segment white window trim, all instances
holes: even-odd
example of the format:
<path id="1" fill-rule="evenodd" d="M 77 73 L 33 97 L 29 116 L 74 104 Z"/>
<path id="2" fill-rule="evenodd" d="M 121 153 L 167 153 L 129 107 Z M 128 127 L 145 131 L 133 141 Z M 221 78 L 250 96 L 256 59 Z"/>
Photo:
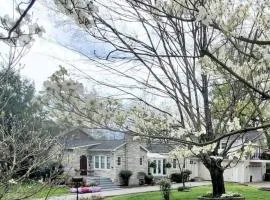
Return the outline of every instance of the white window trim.
<path id="1" fill-rule="evenodd" d="M 110 170 L 111 168 L 111 158 L 110 156 L 102 155 L 94 155 L 94 169 L 103 170 Z M 101 156 L 105 157 L 104 158 L 104 168 L 101 168 Z M 108 156 L 110 159 L 110 168 L 107 168 L 108 162 L 107 164 L 107 160 Z M 96 168 L 96 157 L 98 157 L 98 168 Z"/>

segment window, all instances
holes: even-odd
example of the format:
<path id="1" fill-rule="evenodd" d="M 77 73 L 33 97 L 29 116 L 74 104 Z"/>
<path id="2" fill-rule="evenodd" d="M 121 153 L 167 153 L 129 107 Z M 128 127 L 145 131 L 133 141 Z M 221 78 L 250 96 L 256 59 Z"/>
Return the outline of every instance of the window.
<path id="1" fill-rule="evenodd" d="M 96 155 L 98 156 L 94 156 L 94 163 L 95 169 L 110 169 L 111 165 L 110 167 L 110 157 L 108 156 L 100 156 Z"/>
<path id="2" fill-rule="evenodd" d="M 117 160 L 117 165 L 121 165 L 121 157 L 118 157 Z"/>
<path id="3" fill-rule="evenodd" d="M 105 157 L 104 156 L 100 156 L 101 162 L 101 169 L 104 169 L 105 167 Z"/>
<path id="4" fill-rule="evenodd" d="M 107 156 L 107 169 L 110 169 L 110 157 Z"/>
<path id="5" fill-rule="evenodd" d="M 141 157 L 139 162 L 141 166 L 143 163 L 143 158 Z"/>
<path id="6" fill-rule="evenodd" d="M 176 159 L 173 159 L 173 168 L 176 168 Z"/>
<path id="7" fill-rule="evenodd" d="M 99 156 L 95 156 L 95 168 L 99 168 Z"/>

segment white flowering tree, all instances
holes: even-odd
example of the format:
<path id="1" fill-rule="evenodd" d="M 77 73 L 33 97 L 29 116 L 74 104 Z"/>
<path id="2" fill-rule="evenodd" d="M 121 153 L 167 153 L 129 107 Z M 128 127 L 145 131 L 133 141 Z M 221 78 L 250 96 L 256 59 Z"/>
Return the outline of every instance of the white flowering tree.
<path id="1" fill-rule="evenodd" d="M 269 101 L 269 75 L 260 71 L 268 71 L 269 63 L 269 1 L 265 1 L 195 0 L 112 0 L 108 1 L 74 0 L 55 0 L 59 10 L 69 16 L 92 37 L 108 45 L 108 53 L 104 55 L 97 55 L 97 65 L 110 73 L 110 81 L 99 80 L 95 77 L 88 75 L 90 80 L 124 93 L 127 99 L 140 102 L 140 106 L 117 111 L 122 118 L 121 123 L 115 123 L 116 112 L 111 112 L 110 123 L 105 125 L 109 128 L 118 128 L 131 134 L 179 143 L 187 145 L 192 153 L 200 159 L 209 171 L 212 178 L 213 196 L 221 196 L 225 191 L 223 173 L 235 160 L 240 159 L 247 153 L 252 153 L 251 144 L 245 147 L 232 150 L 236 140 L 243 138 L 246 132 L 269 127 L 269 119 L 263 116 L 259 123 L 251 124 L 250 120 L 259 117 L 259 109 Z M 218 110 L 218 115 L 213 113 L 213 101 L 219 98 L 213 94 L 214 86 L 231 83 L 229 99 L 225 109 Z M 219 150 L 220 142 L 223 138 L 228 141 L 225 149 Z M 229 156 L 233 160 L 228 164 L 224 164 L 223 160 Z M 254 103 L 252 107 L 246 105 L 250 102 Z M 164 101 L 169 107 L 161 106 Z M 237 84 L 241 84 L 241 92 L 238 88 Z M 243 112 L 246 116 L 242 117 Z"/>
<path id="2" fill-rule="evenodd" d="M 176 159 L 178 167 L 180 171 L 181 176 L 182 174 L 182 179 L 183 189 L 185 189 L 186 174 L 184 173 L 186 169 L 185 168 L 186 163 L 186 159 L 191 158 L 189 157 L 194 156 L 193 155 L 190 149 L 184 146 L 178 146 L 173 149 L 173 150 L 169 152 L 169 154 L 172 159 Z"/>

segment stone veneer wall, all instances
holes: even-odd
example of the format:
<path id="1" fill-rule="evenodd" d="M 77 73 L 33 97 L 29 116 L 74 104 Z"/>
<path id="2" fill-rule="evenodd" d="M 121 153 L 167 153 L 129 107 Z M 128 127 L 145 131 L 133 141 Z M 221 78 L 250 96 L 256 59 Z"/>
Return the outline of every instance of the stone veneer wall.
<path id="1" fill-rule="evenodd" d="M 114 152 L 114 178 L 113 182 L 118 183 L 116 184 L 120 184 L 119 173 L 122 170 L 128 169 L 126 167 L 126 161 L 127 157 L 125 153 L 126 151 L 126 145 L 124 145 L 122 146 Z M 121 158 L 121 162 L 119 166 L 117 162 L 117 160 L 119 156 Z"/>
<path id="2" fill-rule="evenodd" d="M 132 185 L 137 185 L 139 184 L 138 175 L 137 177 L 138 172 L 143 172 L 147 174 L 148 169 L 147 152 L 143 149 L 140 146 L 140 142 L 131 141 L 126 143 L 127 144 L 123 146 L 115 151 L 114 155 L 115 157 L 114 162 L 115 160 L 115 172 L 114 170 L 115 176 L 115 180 L 113 180 L 117 183 L 120 183 L 119 174 L 121 170 L 128 170 L 132 171 L 133 174 L 130 179 L 129 184 Z M 121 165 L 117 165 L 117 158 L 121 156 Z M 140 165 L 140 158 L 143 158 L 142 165 Z"/>
<path id="3" fill-rule="evenodd" d="M 133 174 L 130 179 L 130 185 L 139 185 L 138 172 L 144 172 L 146 175 L 148 172 L 148 165 L 147 154 L 146 150 L 145 150 L 140 147 L 140 143 L 137 141 L 129 141 L 131 142 L 127 142 L 127 169 L 133 172 Z M 140 165 L 140 158 L 142 158 L 142 165 Z"/>
<path id="4" fill-rule="evenodd" d="M 65 173 L 69 174 L 69 175 L 73 176 L 80 175 L 76 173 L 75 170 L 79 170 L 80 168 L 80 156 L 84 155 L 87 156 L 87 152 L 86 148 L 76 148 L 72 150 L 65 150 L 64 153 L 62 163 L 64 167 Z"/>

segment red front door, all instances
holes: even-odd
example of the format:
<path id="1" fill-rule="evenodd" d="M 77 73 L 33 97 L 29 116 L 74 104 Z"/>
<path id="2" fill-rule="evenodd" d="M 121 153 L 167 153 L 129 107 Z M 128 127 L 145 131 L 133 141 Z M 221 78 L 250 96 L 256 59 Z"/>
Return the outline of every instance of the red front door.
<path id="1" fill-rule="evenodd" d="M 87 157 L 84 155 L 83 154 L 80 158 L 80 171 L 81 171 L 80 175 L 87 175 Z"/>

